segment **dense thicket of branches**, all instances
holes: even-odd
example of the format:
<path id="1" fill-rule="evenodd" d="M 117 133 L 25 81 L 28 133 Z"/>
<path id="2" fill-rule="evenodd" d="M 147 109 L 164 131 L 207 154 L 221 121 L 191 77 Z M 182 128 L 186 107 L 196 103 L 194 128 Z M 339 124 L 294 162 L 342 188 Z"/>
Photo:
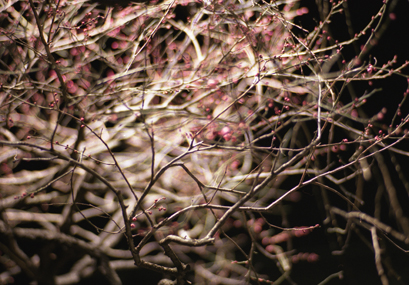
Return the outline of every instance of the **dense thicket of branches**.
<path id="1" fill-rule="evenodd" d="M 0 237 L 1 265 L 0 284 L 35 281 L 39 284 L 75 284 L 92 276 L 113 284 L 142 282 L 142 271 L 151 275 L 142 284 L 155 284 L 163 277 L 171 284 L 296 284 L 304 268 L 313 268 L 315 281 L 301 284 L 323 284 L 344 278 L 345 272 L 337 265 L 327 271 L 319 270 L 323 255 L 308 245 L 314 235 L 323 238 L 332 254 L 342 256 L 354 237 L 358 236 L 373 252 L 371 260 L 376 278 L 383 284 L 407 280 L 407 273 L 394 263 L 391 253 L 409 248 L 408 194 L 409 184 L 403 169 L 409 154 L 406 150 L 409 118 L 403 111 L 407 94 L 390 94 L 402 102 L 391 109 L 367 108 L 379 90 L 371 87 L 374 82 L 393 76 L 404 76 L 406 64 L 398 65 L 395 57 L 384 63 L 369 55 L 393 18 L 395 1 L 382 3 L 363 29 L 357 31 L 350 25 L 347 1 L 323 1 L 318 7 L 320 18 L 312 30 L 296 24 L 299 16 L 308 17 L 310 12 L 297 1 L 268 1 L 238 0 L 212 1 L 176 0 L 110 7 L 108 2 L 61 1 L 1 0 L 0 29 L 1 79 L 0 102 L 0 188 Z M 350 34 L 349 39 L 336 39 L 332 33 L 334 16 Z M 305 219 L 310 211 L 296 212 L 300 205 L 321 210 L 321 218 Z M 352 57 L 343 50 L 360 45 L 360 50 Z M 358 83 L 367 90 L 361 93 L 354 91 Z M 131 276 L 131 282 L 121 275 L 126 270 Z"/>

